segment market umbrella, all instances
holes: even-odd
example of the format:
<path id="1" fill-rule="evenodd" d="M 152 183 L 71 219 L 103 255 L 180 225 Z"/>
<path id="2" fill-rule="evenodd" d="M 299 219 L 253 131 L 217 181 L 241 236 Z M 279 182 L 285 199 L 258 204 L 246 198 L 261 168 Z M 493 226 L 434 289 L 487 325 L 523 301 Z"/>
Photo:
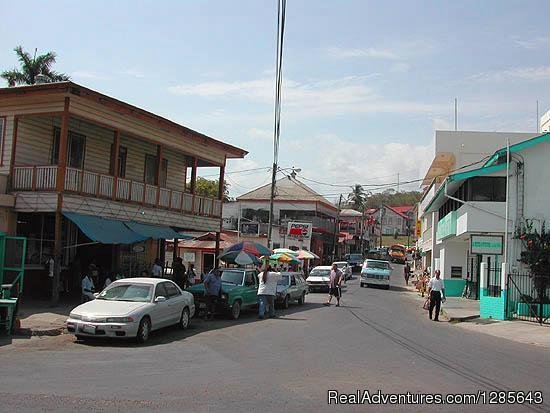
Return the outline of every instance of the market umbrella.
<path id="1" fill-rule="evenodd" d="M 295 257 L 291 255 L 283 253 L 275 253 L 270 256 L 269 257 L 270 261 L 274 261 L 286 263 L 294 265 L 298 265 L 302 263 Z M 268 258 L 266 257 L 261 257 L 264 258 Z"/>
<path id="2" fill-rule="evenodd" d="M 255 264 L 260 264 L 259 259 L 254 255 L 248 253 L 244 251 L 227 251 L 221 254 L 220 254 L 218 258 L 226 263 L 242 265 Z"/>
<path id="3" fill-rule="evenodd" d="M 298 250 L 296 255 L 298 259 L 304 259 L 302 260 L 311 259 L 319 259 L 319 257 L 315 254 L 309 251 L 303 250 Z"/>
<path id="4" fill-rule="evenodd" d="M 287 254 L 293 256 L 295 256 L 297 252 L 287 248 L 278 248 L 273 250 L 274 253 L 282 253 Z"/>
<path id="5" fill-rule="evenodd" d="M 244 251 L 244 252 L 258 257 L 263 256 L 270 255 L 274 252 L 269 249 L 263 245 L 255 242 L 243 241 L 230 246 L 223 252 L 238 251 L 236 252 Z"/>

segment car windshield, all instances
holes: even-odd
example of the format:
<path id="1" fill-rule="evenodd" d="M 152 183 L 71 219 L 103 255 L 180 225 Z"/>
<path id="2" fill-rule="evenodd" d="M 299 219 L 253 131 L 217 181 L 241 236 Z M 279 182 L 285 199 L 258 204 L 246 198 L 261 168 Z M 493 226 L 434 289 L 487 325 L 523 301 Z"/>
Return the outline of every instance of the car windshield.
<path id="1" fill-rule="evenodd" d="M 113 283 L 101 292 L 97 298 L 102 300 L 117 301 L 144 302 L 149 302 L 152 297 L 152 285 L 148 284 L 130 284 L 126 283 L 122 284 Z"/>
<path id="2" fill-rule="evenodd" d="M 242 285 L 243 283 L 244 271 L 226 270 L 225 269 L 222 273 L 221 280 L 223 282 L 236 285 Z"/>
<path id="3" fill-rule="evenodd" d="M 310 272 L 310 276 L 329 276 L 330 274 L 330 269 L 314 269 Z"/>
<path id="4" fill-rule="evenodd" d="M 350 254 L 349 256 L 349 260 L 360 260 L 362 259 L 362 255 L 360 254 Z"/>
<path id="5" fill-rule="evenodd" d="M 289 285 L 289 276 L 287 275 L 282 275 L 281 279 L 278 280 L 277 285 L 285 286 Z"/>
<path id="6" fill-rule="evenodd" d="M 338 268 L 342 268 L 346 266 L 347 264 L 347 262 L 336 262 L 338 263 L 334 263 L 336 264 Z"/>
<path id="7" fill-rule="evenodd" d="M 390 269 L 389 264 L 389 263 L 381 261 L 367 261 L 366 266 L 366 268 L 383 269 L 387 270 Z"/>

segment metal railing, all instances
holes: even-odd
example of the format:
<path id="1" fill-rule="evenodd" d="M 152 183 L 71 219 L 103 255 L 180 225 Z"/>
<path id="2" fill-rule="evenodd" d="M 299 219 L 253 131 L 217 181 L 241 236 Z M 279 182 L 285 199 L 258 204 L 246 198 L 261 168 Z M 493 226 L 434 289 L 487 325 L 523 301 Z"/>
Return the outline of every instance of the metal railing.
<path id="1" fill-rule="evenodd" d="M 127 179 L 70 167 L 66 167 L 65 173 L 64 191 L 92 197 L 111 199 L 124 202 L 136 203 L 176 211 L 211 217 L 222 217 L 222 204 L 220 200 L 174 190 Z M 56 191 L 58 165 L 48 165 L 46 166 L 20 166 L 14 167 L 12 182 L 12 190 L 17 191 Z"/>
<path id="2" fill-rule="evenodd" d="M 508 290 L 506 306 L 506 310 L 508 318 L 536 322 L 543 324 L 550 324 L 550 276 L 535 278 L 528 274 L 508 274 Z"/>

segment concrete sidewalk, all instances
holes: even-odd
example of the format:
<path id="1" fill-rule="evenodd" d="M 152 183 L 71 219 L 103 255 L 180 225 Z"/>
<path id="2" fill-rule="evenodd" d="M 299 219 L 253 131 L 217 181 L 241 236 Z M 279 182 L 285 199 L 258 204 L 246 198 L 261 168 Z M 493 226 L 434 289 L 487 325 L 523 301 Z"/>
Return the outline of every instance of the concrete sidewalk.
<path id="1" fill-rule="evenodd" d="M 26 336 L 52 336 L 61 334 L 65 331 L 65 322 L 70 312 L 77 304 L 73 303 L 65 303 L 53 306 L 48 302 L 22 302 L 18 312 L 18 318 L 20 321 L 20 326 L 15 330 L 15 335 Z"/>
<path id="2" fill-rule="evenodd" d="M 550 348 L 550 324 L 540 325 L 538 323 L 514 320 L 506 321 L 501 321 L 490 319 L 484 319 L 480 318 L 479 309 L 480 300 L 472 300 L 456 297 L 448 297 L 445 303 L 442 303 L 440 318 L 454 323 L 457 327 L 517 342 Z M 413 292 L 419 305 L 423 304 L 427 296 L 423 297 L 414 287 L 403 285 L 399 288 Z M 425 314 L 426 310 L 420 310 Z"/>

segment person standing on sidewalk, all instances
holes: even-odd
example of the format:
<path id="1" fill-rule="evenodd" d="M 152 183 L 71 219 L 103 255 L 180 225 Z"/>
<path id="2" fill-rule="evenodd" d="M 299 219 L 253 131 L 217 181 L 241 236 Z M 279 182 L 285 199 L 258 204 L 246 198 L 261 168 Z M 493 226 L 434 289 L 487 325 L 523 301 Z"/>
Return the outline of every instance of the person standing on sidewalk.
<path id="1" fill-rule="evenodd" d="M 279 278 L 278 274 L 274 273 L 270 265 L 269 264 L 265 264 L 259 276 L 259 285 L 257 294 L 259 305 L 258 314 L 258 318 L 264 319 L 267 313 L 271 317 L 275 317 L 274 299 L 276 294 L 276 290 L 277 282 Z"/>
<path id="2" fill-rule="evenodd" d="M 207 312 L 204 320 L 212 320 L 215 313 L 216 307 L 221 290 L 221 273 L 222 275 L 221 269 L 215 268 L 206 276 L 203 283 L 205 290 L 205 296 L 207 307 Z"/>
<path id="3" fill-rule="evenodd" d="M 435 270 L 435 277 L 431 278 L 428 284 L 428 291 L 430 300 L 429 309 L 429 315 L 430 321 L 432 318 L 433 310 L 435 306 L 435 317 L 432 319 L 435 321 L 439 321 L 438 319 L 442 300 L 445 301 L 445 296 L 444 285 L 443 281 L 440 277 L 440 270 Z"/>
<path id="4" fill-rule="evenodd" d="M 341 285 L 343 277 L 343 274 L 341 270 L 339 270 L 336 264 L 333 264 L 330 274 L 329 291 L 329 296 L 328 301 L 323 304 L 326 306 L 330 306 L 331 304 L 332 297 L 335 296 L 337 300 L 336 307 L 340 306 L 341 289 Z"/>

